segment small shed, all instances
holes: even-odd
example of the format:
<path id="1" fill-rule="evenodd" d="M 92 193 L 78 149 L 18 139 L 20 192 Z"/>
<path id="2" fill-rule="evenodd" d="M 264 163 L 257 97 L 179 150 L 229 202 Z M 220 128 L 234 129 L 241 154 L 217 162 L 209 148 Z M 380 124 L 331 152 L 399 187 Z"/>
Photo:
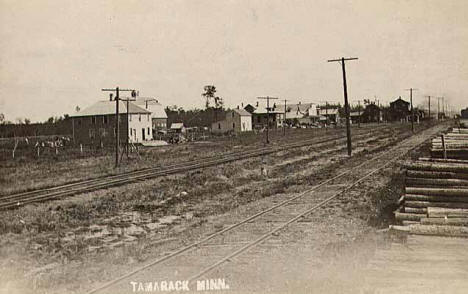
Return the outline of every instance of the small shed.
<path id="1" fill-rule="evenodd" d="M 181 134 L 186 132 L 186 129 L 183 123 L 179 122 L 181 123 L 177 122 L 179 123 L 172 123 L 170 128 L 171 132 Z"/>

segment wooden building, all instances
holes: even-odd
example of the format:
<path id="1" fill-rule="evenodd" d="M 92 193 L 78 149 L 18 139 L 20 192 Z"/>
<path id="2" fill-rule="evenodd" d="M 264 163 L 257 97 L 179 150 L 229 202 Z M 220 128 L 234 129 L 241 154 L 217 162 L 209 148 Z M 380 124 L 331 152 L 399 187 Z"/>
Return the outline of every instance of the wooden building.
<path id="1" fill-rule="evenodd" d="M 213 133 L 223 133 L 232 132 L 236 133 L 243 132 L 252 131 L 252 114 L 244 109 L 237 108 L 226 112 L 226 115 L 224 120 L 213 123 L 211 129 Z"/>
<path id="2" fill-rule="evenodd" d="M 116 129 L 116 101 L 99 101 L 89 107 L 77 112 L 70 116 L 72 121 L 72 135 L 75 143 L 89 145 L 107 145 L 115 143 Z M 119 101 L 119 135 L 122 143 L 126 142 L 127 136 L 130 143 L 138 143 L 152 139 L 152 131 L 151 112 L 136 105 L 132 102 L 128 102 L 128 110 L 127 107 L 127 102 Z"/>

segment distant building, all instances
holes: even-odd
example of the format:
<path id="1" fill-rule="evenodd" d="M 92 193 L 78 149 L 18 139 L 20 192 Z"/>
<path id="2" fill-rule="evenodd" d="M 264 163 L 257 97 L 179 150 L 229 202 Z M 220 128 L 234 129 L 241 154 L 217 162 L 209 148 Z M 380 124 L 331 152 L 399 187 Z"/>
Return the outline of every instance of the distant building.
<path id="1" fill-rule="evenodd" d="M 388 112 L 389 120 L 394 121 L 401 121 L 403 120 L 408 121 L 410 116 L 410 103 L 406 101 L 404 101 L 400 96 L 399 98 L 392 102 L 390 102 L 390 106 Z"/>
<path id="2" fill-rule="evenodd" d="M 380 107 L 373 103 L 369 103 L 371 104 L 367 104 L 362 114 L 362 122 L 369 123 L 374 122 L 378 122 L 382 121 L 382 112 L 380 108 Z"/>
<path id="3" fill-rule="evenodd" d="M 170 131 L 173 133 L 182 134 L 186 132 L 186 129 L 183 123 L 182 122 L 178 122 L 176 123 L 172 123 L 170 127 Z"/>
<path id="4" fill-rule="evenodd" d="M 317 109 L 317 105 L 314 103 L 303 103 L 299 102 L 298 104 L 286 104 L 286 123 L 289 125 L 299 124 L 300 125 L 308 125 L 314 123 L 318 121 L 319 117 Z"/>
<path id="5" fill-rule="evenodd" d="M 350 112 L 350 120 L 352 124 L 358 124 L 359 122 L 363 122 L 362 119 L 362 117 L 363 111 L 352 111 L 354 112 Z"/>
<path id="6" fill-rule="evenodd" d="M 116 131 L 116 117 L 115 112 L 116 105 L 115 101 L 99 101 L 89 107 L 82 110 L 71 115 L 72 125 L 72 132 L 75 142 L 81 144 L 96 144 L 109 145 L 115 141 Z M 127 102 L 119 101 L 119 135 L 122 142 L 126 142 L 127 136 L 130 142 L 136 143 L 153 139 L 152 137 L 151 112 L 138 106 L 132 102 L 128 102 L 128 112 L 127 109 Z"/>
<path id="7" fill-rule="evenodd" d="M 462 109 L 461 112 L 461 118 L 464 119 L 468 119 L 468 106 L 466 109 Z"/>
<path id="8" fill-rule="evenodd" d="M 333 123 L 338 123 L 340 119 L 339 110 L 337 107 L 328 106 L 321 106 L 317 108 L 317 111 L 319 116 L 319 120 L 324 122 Z"/>
<path id="9" fill-rule="evenodd" d="M 244 109 L 238 109 L 238 108 L 226 112 L 226 115 L 224 120 L 213 123 L 211 128 L 212 132 L 217 133 L 221 133 L 234 132 L 234 133 L 250 131 L 252 130 L 252 114 Z"/>
<path id="10" fill-rule="evenodd" d="M 157 99 L 149 97 L 140 97 L 138 96 L 134 102 L 137 105 L 151 112 L 152 128 L 154 131 L 167 129 L 168 117 L 164 107 Z"/>

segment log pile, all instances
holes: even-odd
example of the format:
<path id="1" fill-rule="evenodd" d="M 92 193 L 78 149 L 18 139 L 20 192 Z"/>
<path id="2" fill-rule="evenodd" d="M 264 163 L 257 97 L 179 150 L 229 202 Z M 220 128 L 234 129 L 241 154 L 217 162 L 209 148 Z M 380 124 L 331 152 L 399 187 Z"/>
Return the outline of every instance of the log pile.
<path id="1" fill-rule="evenodd" d="M 392 229 L 415 234 L 432 235 L 457 236 L 468 237 L 468 160 L 428 158 L 421 158 L 418 160 L 405 164 L 406 172 L 406 178 L 405 193 L 399 200 L 400 207 L 395 213 L 395 218 L 404 226 L 391 226 Z"/>
<path id="2" fill-rule="evenodd" d="M 468 128 L 453 128 L 451 131 L 436 138 L 432 139 L 431 156 L 437 158 L 468 159 Z"/>

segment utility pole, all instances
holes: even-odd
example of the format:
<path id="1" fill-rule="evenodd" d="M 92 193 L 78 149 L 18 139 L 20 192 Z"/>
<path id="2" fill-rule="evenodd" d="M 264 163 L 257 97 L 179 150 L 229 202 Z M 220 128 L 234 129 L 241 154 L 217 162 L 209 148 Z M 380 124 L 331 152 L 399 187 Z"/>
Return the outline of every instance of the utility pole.
<path id="1" fill-rule="evenodd" d="M 430 109 L 431 105 L 430 103 L 431 99 L 431 96 L 429 95 L 425 97 L 429 98 L 428 99 L 428 112 L 429 120 L 431 120 L 431 107 Z"/>
<path id="2" fill-rule="evenodd" d="M 280 98 L 265 96 L 267 97 L 257 97 L 257 99 L 266 100 L 267 100 L 267 121 L 266 138 L 266 143 L 269 144 L 269 115 L 270 111 L 269 102 L 271 100 L 275 100 Z"/>
<path id="3" fill-rule="evenodd" d="M 285 99 L 284 100 L 284 111 L 283 126 L 283 136 L 285 136 L 286 132 L 285 125 L 286 125 L 285 121 L 286 123 L 286 110 L 287 112 L 286 106 L 286 102 L 289 100 Z"/>
<path id="4" fill-rule="evenodd" d="M 119 118 L 119 100 L 120 100 L 119 96 L 119 92 L 122 91 L 135 91 L 131 89 L 119 89 L 119 87 L 117 87 L 113 89 L 102 89 L 102 91 L 109 91 L 117 93 L 115 98 L 116 104 L 116 117 L 115 128 L 116 132 L 115 149 L 115 167 L 118 167 L 119 163 L 119 147 L 120 139 Z"/>
<path id="5" fill-rule="evenodd" d="M 130 120 L 129 119 L 130 114 L 129 113 L 129 102 L 132 101 L 136 101 L 136 92 L 134 91 L 132 91 L 132 98 L 119 99 L 122 101 L 126 101 L 126 110 L 127 108 L 126 114 L 127 124 L 128 124 Z M 130 137 L 129 130 L 129 124 L 127 127 L 126 136 L 127 134 L 126 143 L 126 152 L 127 160 L 129 157 L 129 135 Z M 147 105 L 147 100 L 146 102 L 146 107 Z M 147 107 L 146 108 L 147 110 Z"/>
<path id="6" fill-rule="evenodd" d="M 343 80 L 344 95 L 345 109 L 346 120 L 347 136 L 347 142 L 348 156 L 351 156 L 352 149 L 351 142 L 350 118 L 350 112 L 348 100 L 347 85 L 346 80 L 345 61 L 356 60 L 359 58 L 346 58 L 342 57 L 341 59 L 328 60 L 328 62 L 340 62 L 342 66 Z"/>
<path id="7" fill-rule="evenodd" d="M 405 90 L 410 91 L 410 95 L 411 111 L 411 125 L 412 131 L 414 134 L 414 113 L 413 108 L 412 95 L 413 91 L 417 90 L 419 90 L 414 88 L 410 88 Z"/>
<path id="8" fill-rule="evenodd" d="M 442 97 L 437 97 L 438 101 L 438 108 L 437 119 L 440 120 L 440 100 L 444 98 Z"/>
<path id="9" fill-rule="evenodd" d="M 358 100 L 358 126 L 360 129 L 361 119 L 361 107 L 360 100 Z"/>

